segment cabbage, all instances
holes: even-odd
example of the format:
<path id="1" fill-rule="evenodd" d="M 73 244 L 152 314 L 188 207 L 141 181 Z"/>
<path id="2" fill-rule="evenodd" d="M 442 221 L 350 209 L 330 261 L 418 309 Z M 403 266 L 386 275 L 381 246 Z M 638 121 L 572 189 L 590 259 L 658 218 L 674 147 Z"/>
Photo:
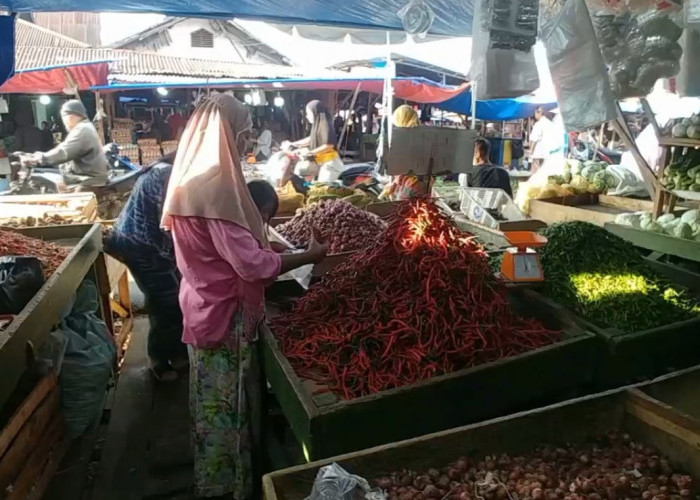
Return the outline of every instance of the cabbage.
<path id="1" fill-rule="evenodd" d="M 567 161 L 567 165 L 569 166 L 572 176 L 579 175 L 581 171 L 582 167 L 581 162 L 578 160 L 572 159 L 568 159 Z"/>
<path id="2" fill-rule="evenodd" d="M 673 232 L 673 236 L 680 238 L 688 239 L 692 238 L 693 233 L 691 228 L 689 224 L 683 223 L 682 222 L 676 226 Z"/>
<path id="3" fill-rule="evenodd" d="M 644 219 L 641 221 L 640 228 L 647 231 L 663 233 L 663 229 L 658 223 L 654 221 L 649 218 L 650 219 Z"/>
<path id="4" fill-rule="evenodd" d="M 700 210 L 696 209 L 692 209 L 683 213 L 680 218 L 682 222 L 690 224 L 695 223 L 700 223 Z"/>
<path id="5" fill-rule="evenodd" d="M 665 214 L 663 215 L 662 215 L 657 218 L 657 222 L 662 225 L 664 225 L 675 220 L 675 215 L 673 214 Z"/>
<path id="6" fill-rule="evenodd" d="M 588 181 L 581 175 L 575 175 L 572 179 L 570 185 L 577 193 L 582 194 L 587 192 L 588 186 Z"/>
<path id="7" fill-rule="evenodd" d="M 614 222 L 620 225 L 639 228 L 640 222 L 640 215 L 633 213 L 624 213 L 617 215 Z"/>

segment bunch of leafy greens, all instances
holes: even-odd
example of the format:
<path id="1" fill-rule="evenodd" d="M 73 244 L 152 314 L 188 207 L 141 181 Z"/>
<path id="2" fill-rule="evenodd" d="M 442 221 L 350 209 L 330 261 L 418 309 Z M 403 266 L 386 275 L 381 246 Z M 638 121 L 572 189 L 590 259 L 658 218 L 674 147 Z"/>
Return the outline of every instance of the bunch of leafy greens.
<path id="1" fill-rule="evenodd" d="M 541 232 L 549 241 L 540 253 L 546 281 L 544 291 L 546 295 L 573 310 L 595 324 L 630 332 L 641 331 L 700 316 L 700 307 L 685 290 L 674 287 L 661 277 L 650 267 L 636 248 L 624 240 L 597 226 L 584 222 L 567 222 L 552 225 Z"/>

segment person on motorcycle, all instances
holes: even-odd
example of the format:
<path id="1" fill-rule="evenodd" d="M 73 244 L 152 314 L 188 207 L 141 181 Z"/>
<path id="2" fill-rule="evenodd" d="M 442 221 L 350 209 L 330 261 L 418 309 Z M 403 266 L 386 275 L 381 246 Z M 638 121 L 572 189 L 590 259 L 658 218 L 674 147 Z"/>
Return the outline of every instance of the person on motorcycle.
<path id="1" fill-rule="evenodd" d="M 104 186 L 108 180 L 108 165 L 97 131 L 88 118 L 85 106 L 78 99 L 65 102 L 61 109 L 61 116 L 68 133 L 64 141 L 54 148 L 47 152 L 36 152 L 25 162 L 32 166 L 39 166 L 58 165 L 62 176 L 62 182 L 57 185 L 59 192 L 71 192 L 88 190 L 92 187 Z"/>

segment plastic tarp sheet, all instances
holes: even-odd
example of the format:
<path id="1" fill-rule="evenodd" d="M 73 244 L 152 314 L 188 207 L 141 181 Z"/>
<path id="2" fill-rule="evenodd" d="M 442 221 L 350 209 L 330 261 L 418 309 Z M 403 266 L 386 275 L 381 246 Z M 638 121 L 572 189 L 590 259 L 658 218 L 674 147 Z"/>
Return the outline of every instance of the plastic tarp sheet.
<path id="1" fill-rule="evenodd" d="M 77 86 L 79 90 L 89 90 L 93 87 L 107 84 L 109 72 L 109 61 L 91 62 L 29 69 L 15 72 L 14 76 L 0 86 L 0 93 L 16 93 L 47 94 L 62 93 L 64 89 Z"/>
<path id="2" fill-rule="evenodd" d="M 498 121 L 523 119 L 533 116 L 536 109 L 541 106 L 548 111 L 557 107 L 557 102 L 554 100 L 548 100 L 540 97 L 526 96 L 514 98 L 486 100 L 487 101 L 477 101 L 476 108 L 476 119 Z M 467 115 L 471 115 L 472 100 L 471 91 L 466 91 L 438 105 L 439 108 L 448 111 Z"/>
<path id="3" fill-rule="evenodd" d="M 15 32 L 15 16 L 0 16 L 0 85 L 12 76 L 14 72 Z"/>
<path id="4" fill-rule="evenodd" d="M 250 88 L 257 88 L 269 90 L 337 90 L 354 91 L 359 83 L 361 91 L 379 94 L 383 92 L 384 80 L 376 78 L 358 79 L 318 79 L 312 80 L 304 79 L 258 80 L 204 80 L 182 84 L 168 84 L 165 76 L 163 82 L 142 84 L 136 83 L 114 83 L 102 86 L 94 86 L 92 90 L 116 91 L 163 87 L 174 88 L 194 88 L 210 86 L 223 89 Z M 468 92 L 469 84 L 458 86 L 443 85 L 421 78 L 398 78 L 393 80 L 394 95 L 398 98 L 418 103 L 432 104 L 441 103 Z"/>
<path id="5" fill-rule="evenodd" d="M 306 0 L 302 2 L 295 0 L 206 0 L 183 2 L 179 0 L 93 0 L 87 3 L 80 0 L 0 0 L 0 9 L 12 12 L 40 12 L 85 11 L 158 13 L 186 17 L 202 17 L 245 18 L 299 24 L 312 24 L 403 31 L 403 24 L 397 13 L 409 2 L 405 0 Z M 473 0 L 430 0 L 429 5 L 435 15 L 429 34 L 451 36 L 470 36 L 472 31 Z"/>

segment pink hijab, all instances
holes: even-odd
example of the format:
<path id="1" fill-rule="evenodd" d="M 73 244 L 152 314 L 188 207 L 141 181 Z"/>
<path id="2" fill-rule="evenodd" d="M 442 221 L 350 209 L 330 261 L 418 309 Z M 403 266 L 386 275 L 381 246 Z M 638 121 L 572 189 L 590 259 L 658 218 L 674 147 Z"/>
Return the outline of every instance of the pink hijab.
<path id="1" fill-rule="evenodd" d="M 251 197 L 242 171 L 237 144 L 239 134 L 252 130 L 252 122 L 249 111 L 241 102 L 226 94 L 215 94 L 198 106 L 186 127 L 180 142 L 169 183 L 163 210 L 162 226 L 167 229 L 172 228 L 172 216 L 197 217 L 229 221 L 249 231 L 264 249 L 269 247 L 263 220 Z M 264 283 L 247 283 L 241 290 L 241 298 L 245 335 L 251 339 L 264 312 Z M 236 343 L 232 337 L 229 341 Z"/>
<path id="2" fill-rule="evenodd" d="M 168 187 L 161 224 L 166 229 L 171 229 L 171 216 L 199 217 L 229 221 L 249 231 L 265 249 L 269 246 L 262 218 L 251 197 L 242 170 L 236 142 L 240 134 L 252 130 L 252 119 L 244 104 L 228 94 L 214 94 L 199 105 L 190 119 L 181 138 Z"/>

